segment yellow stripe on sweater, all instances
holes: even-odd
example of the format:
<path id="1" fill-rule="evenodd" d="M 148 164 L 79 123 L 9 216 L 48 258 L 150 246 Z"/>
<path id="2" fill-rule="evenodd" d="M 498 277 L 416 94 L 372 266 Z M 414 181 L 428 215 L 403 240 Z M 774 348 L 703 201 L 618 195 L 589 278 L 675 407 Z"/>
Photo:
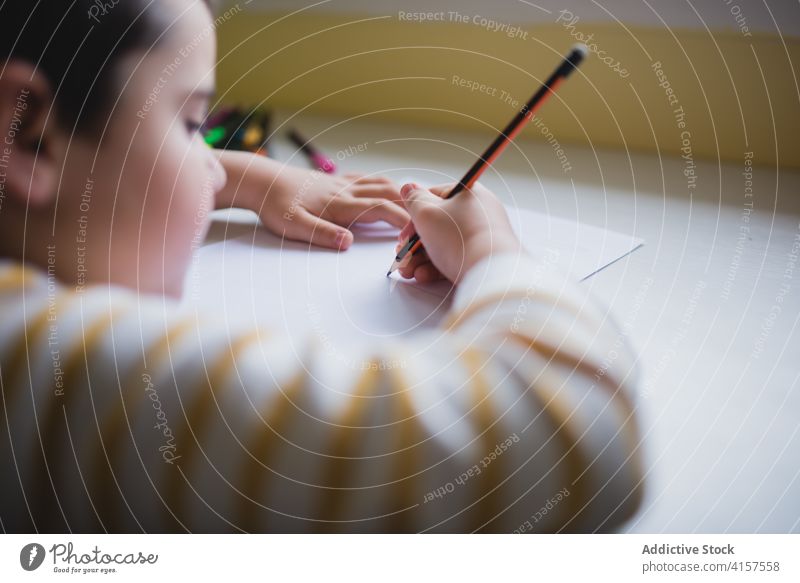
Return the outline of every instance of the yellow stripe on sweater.
<path id="1" fill-rule="evenodd" d="M 236 362 L 237 356 L 252 343 L 262 340 L 263 330 L 255 329 L 238 338 L 230 344 L 230 350 L 218 358 L 211 368 L 205 383 L 199 383 L 197 391 L 188 408 L 188 412 L 181 419 L 178 430 L 174 434 L 177 439 L 183 438 L 183 442 L 187 444 L 182 449 L 181 460 L 175 462 L 176 470 L 167 477 L 165 500 L 181 524 L 187 524 L 187 511 L 192 493 L 178 470 L 179 467 L 189 480 L 197 455 L 204 445 L 203 438 L 208 430 L 208 425 L 217 400 L 215 394 L 227 390 L 230 385 L 227 381 Z"/>
<path id="2" fill-rule="evenodd" d="M 370 366 L 360 377 L 345 409 L 333 425 L 330 451 L 323 464 L 320 482 L 320 492 L 317 511 L 312 515 L 316 521 L 313 530 L 317 532 L 336 531 L 344 508 L 344 501 L 353 494 L 347 489 L 349 474 L 347 466 L 354 466 L 353 453 L 357 447 L 357 438 L 361 429 L 364 412 L 374 395 L 378 373 L 377 367 Z"/>
<path id="3" fill-rule="evenodd" d="M 78 397 L 81 389 L 89 391 L 89 385 L 79 386 L 78 380 L 81 374 L 85 374 L 89 360 L 88 355 L 96 349 L 102 334 L 108 331 L 113 320 L 114 309 L 96 318 L 88 328 L 84 328 L 81 343 L 73 348 L 64 360 L 64 394 L 62 399 L 51 398 L 45 413 L 44 422 L 40 425 L 43 455 L 43 463 L 38 469 L 39 476 L 37 480 L 39 507 L 44 517 L 56 514 L 52 504 L 58 503 L 58 483 L 66 460 L 59 451 L 66 436 L 66 426 L 60 424 L 67 423 L 70 418 L 70 408 Z M 48 455 L 51 459 L 48 466 Z M 65 420 L 64 412 L 68 413 Z M 85 356 L 81 361 L 80 355 Z M 106 390 L 102 386 L 99 390 Z"/>
<path id="4" fill-rule="evenodd" d="M 18 343 L 11 353 L 7 362 L 5 382 L 7 387 L 5 398 L 7 408 L 11 409 L 19 391 L 18 387 L 28 385 L 20 377 L 26 366 L 29 366 L 29 347 L 46 339 L 49 326 L 50 307 L 49 302 L 53 301 L 57 302 L 65 296 L 58 295 L 52 300 L 47 300 L 43 309 L 31 320 L 26 320 L 22 332 L 19 336 Z"/>
<path id="5" fill-rule="evenodd" d="M 387 532 L 409 533 L 414 531 L 415 523 L 412 517 L 414 513 L 414 508 L 419 505 L 419 500 L 413 500 L 414 490 L 413 486 L 419 479 L 414 473 L 416 458 L 414 448 L 425 446 L 421 442 L 421 435 L 415 435 L 414 429 L 419 428 L 419 423 L 416 419 L 417 413 L 412 404 L 408 387 L 402 379 L 399 369 L 394 368 L 389 370 L 391 377 L 395 380 L 392 393 L 395 400 L 396 415 L 398 419 L 395 424 L 396 428 L 396 447 L 392 457 L 394 463 L 393 488 L 396 492 L 393 499 L 398 501 L 397 507 L 392 509 L 394 513 L 389 518 Z"/>
<path id="6" fill-rule="evenodd" d="M 115 499 L 117 495 L 124 497 L 123 490 L 121 490 L 112 466 L 112 460 L 118 460 L 123 454 L 121 447 L 124 430 L 130 431 L 130 420 L 126 406 L 126 400 L 132 400 L 132 410 L 136 411 L 141 404 L 141 383 L 134 381 L 134 369 L 137 364 L 131 363 L 126 373 L 128 375 L 120 384 L 120 394 L 112 409 L 103 419 L 99 420 L 97 447 L 93 456 L 92 469 L 92 483 L 96 485 L 98 514 L 104 523 L 108 523 L 110 532 L 122 532 L 122 518 L 115 509 Z M 187 318 L 171 326 L 165 334 L 148 349 L 144 361 L 148 363 L 152 371 L 160 370 L 167 356 L 170 346 L 190 330 L 197 321 L 193 318 Z M 164 503 L 166 511 L 171 512 L 170 508 Z M 116 487 L 116 492 L 111 486 L 112 482 Z"/>
<path id="7" fill-rule="evenodd" d="M 264 501 L 269 500 L 269 487 L 274 485 L 277 481 L 288 479 L 277 475 L 269 466 L 277 452 L 292 413 L 297 410 L 295 404 L 307 378 L 307 372 L 302 368 L 285 389 L 281 390 L 281 395 L 276 397 L 271 395 L 267 398 L 267 404 L 262 409 L 261 417 L 263 424 L 257 420 L 253 421 L 252 435 L 248 440 L 247 450 L 253 459 L 247 461 L 244 470 L 240 495 L 238 499 L 238 526 L 247 532 L 256 532 L 268 530 L 268 523 L 260 519 L 264 512 Z M 265 487 L 264 480 L 268 473 L 272 479 Z"/>
<path id="8" fill-rule="evenodd" d="M 623 384 L 615 382 L 608 374 L 597 374 L 601 367 L 593 367 L 582 357 L 561 350 L 539 339 L 532 339 L 519 334 L 511 333 L 510 338 L 520 344 L 545 356 L 548 360 L 562 364 L 575 371 L 581 371 L 589 378 L 593 378 L 597 385 L 605 388 L 611 398 L 620 400 L 619 406 L 624 410 L 625 416 L 633 416 L 633 405 L 627 393 L 621 388 Z"/>
<path id="9" fill-rule="evenodd" d="M 481 368 L 487 365 L 482 354 L 470 347 L 465 347 L 462 358 L 469 371 L 472 384 L 472 397 L 475 404 L 474 411 L 480 433 L 481 451 L 488 453 L 509 436 L 500 434 L 497 430 L 498 416 L 492 405 L 492 393 L 498 387 L 490 387 Z M 506 458 L 501 456 L 489 462 L 473 480 L 472 490 L 477 490 L 477 496 L 472 505 L 478 504 L 476 511 L 471 512 L 467 511 L 470 522 L 469 531 L 477 531 L 487 528 L 490 523 L 498 517 L 501 511 L 498 494 L 492 491 L 501 487 L 501 483 L 508 475 L 506 468 Z"/>
<path id="10" fill-rule="evenodd" d="M 626 444 L 626 450 L 633 461 L 631 471 L 635 476 L 643 476 L 642 459 L 637 452 L 640 446 L 638 438 L 639 432 L 636 420 L 635 409 L 628 394 L 623 390 L 621 382 L 617 383 L 607 374 L 599 375 L 595 373 L 599 368 L 592 368 L 585 359 L 558 350 L 554 347 L 540 340 L 535 340 L 516 334 L 512 334 L 512 340 L 544 355 L 551 361 L 559 363 L 571 368 L 576 371 L 580 370 L 588 377 L 593 379 L 596 385 L 604 388 L 609 396 L 611 406 L 615 407 L 622 420 L 622 425 L 619 429 Z M 641 488 L 637 487 L 633 494 L 633 501 L 637 506 L 642 496 Z M 580 480 L 588 469 L 588 460 L 587 467 L 580 473 Z"/>
<path id="11" fill-rule="evenodd" d="M 566 505 L 558 505 L 564 507 L 563 518 L 559 531 L 566 529 L 566 532 L 580 532 L 580 518 L 572 528 L 566 528 L 570 523 L 576 519 L 590 498 L 590 492 L 586 486 L 586 482 L 580 478 L 588 465 L 588 461 L 584 455 L 579 443 L 579 437 L 571 421 L 574 412 L 559 394 L 563 387 L 557 387 L 560 377 L 546 370 L 540 372 L 539 382 L 534 383 L 532 390 L 537 393 L 544 404 L 544 411 L 550 416 L 555 432 L 554 436 L 560 443 L 559 450 L 565 452 L 557 461 L 566 465 L 567 482 L 555 492 L 550 493 L 551 497 L 556 495 L 562 488 L 568 488 L 569 492 Z"/>
<path id="12" fill-rule="evenodd" d="M 0 292 L 5 292 L 9 291 L 16 292 L 22 290 L 29 289 L 37 274 L 29 269 L 20 264 L 14 264 L 7 267 L 0 272 Z"/>
<path id="13" fill-rule="evenodd" d="M 509 291 L 490 294 L 470 304 L 460 312 L 449 315 L 442 324 L 444 330 L 451 331 L 456 329 L 478 312 L 488 307 L 498 308 L 501 303 L 516 299 L 521 300 L 527 297 L 533 297 L 540 301 L 544 298 L 550 302 L 552 310 L 566 310 L 578 315 L 585 314 L 586 308 L 565 300 L 563 295 L 556 295 L 549 293 L 543 296 L 543 289 L 536 290 L 533 295 L 519 289 L 514 289 Z"/>
<path id="14" fill-rule="evenodd" d="M 582 508 L 581 501 L 589 501 L 589 492 L 579 479 L 587 466 L 587 461 L 577 442 L 578 437 L 570 422 L 573 413 L 558 392 L 561 389 L 550 389 L 558 385 L 559 377 L 546 370 L 540 370 L 537 378 L 528 380 L 522 379 L 517 368 L 512 368 L 512 372 L 520 381 L 520 385 L 525 391 L 530 391 L 537 400 L 542 412 L 549 418 L 553 433 L 541 447 L 545 447 L 553 439 L 557 441 L 559 450 L 565 452 L 555 463 L 565 465 L 566 483 L 550 494 L 550 498 L 556 496 L 562 488 L 568 488 L 569 492 L 565 502 L 556 507 L 561 518 L 556 523 L 565 525 L 574 519 Z M 520 517 L 520 526 L 533 517 Z M 533 341 L 526 338 L 526 353 Z M 541 475 L 545 476 L 555 469 L 550 467 Z M 543 508 L 547 500 L 542 500 Z M 579 533 L 579 529 L 571 529 Z"/>

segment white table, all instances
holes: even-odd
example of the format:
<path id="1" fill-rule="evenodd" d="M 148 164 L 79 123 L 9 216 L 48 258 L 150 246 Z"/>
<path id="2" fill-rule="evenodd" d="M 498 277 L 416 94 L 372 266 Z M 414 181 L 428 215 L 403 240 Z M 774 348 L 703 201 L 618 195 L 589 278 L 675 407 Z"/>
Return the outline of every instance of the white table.
<path id="1" fill-rule="evenodd" d="M 629 532 L 800 532 L 800 331 L 800 258 L 788 256 L 800 243 L 800 172 L 755 167 L 752 172 L 753 197 L 745 196 L 744 153 L 741 165 L 696 162 L 697 184 L 690 197 L 681 159 L 564 145 L 572 170 L 566 174 L 548 143 L 526 141 L 510 146 L 497 165 L 498 172 L 488 171 L 481 180 L 506 202 L 643 237 L 647 245 L 583 283 L 608 304 L 620 324 L 626 324 L 642 365 L 638 404 L 647 468 L 646 496 L 640 513 L 625 526 Z M 456 181 L 488 143 L 486 136 L 376 122 L 367 118 L 350 121 L 306 116 L 289 121 L 333 158 L 342 170 L 380 173 L 399 179 L 412 175 L 431 183 Z M 273 156 L 290 161 L 294 150 L 278 140 L 273 145 Z M 299 155 L 290 162 L 303 166 L 307 161 Z"/>

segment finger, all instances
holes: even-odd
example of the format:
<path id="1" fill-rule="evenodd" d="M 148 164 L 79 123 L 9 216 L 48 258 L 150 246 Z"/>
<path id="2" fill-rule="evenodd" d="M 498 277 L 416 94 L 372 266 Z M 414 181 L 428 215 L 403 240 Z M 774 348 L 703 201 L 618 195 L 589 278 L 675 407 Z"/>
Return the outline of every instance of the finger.
<path id="1" fill-rule="evenodd" d="M 412 255 L 406 255 L 404 260 L 398 268 L 399 273 L 405 278 L 410 279 L 414 277 L 415 270 L 422 265 L 431 262 L 425 250 L 423 249 Z"/>
<path id="2" fill-rule="evenodd" d="M 300 241 L 306 241 L 322 247 L 340 250 L 346 249 L 353 243 L 353 235 L 350 231 L 301 209 L 285 225 L 284 233 L 287 238 Z"/>
<path id="3" fill-rule="evenodd" d="M 439 206 L 441 200 L 435 195 L 413 183 L 403 185 L 400 192 L 405 207 L 409 212 L 412 217 L 426 207 L 435 206 Z"/>
<path id="4" fill-rule="evenodd" d="M 406 241 L 415 233 L 414 223 L 410 221 L 403 226 L 398 236 L 398 240 L 404 243 Z"/>
<path id="5" fill-rule="evenodd" d="M 410 220 L 409 214 L 400 206 L 392 202 L 380 199 L 358 199 L 357 203 L 349 205 L 348 211 L 351 215 L 352 222 L 365 223 L 371 223 L 383 220 L 392 225 L 398 228 L 403 228 Z"/>
<path id="6" fill-rule="evenodd" d="M 453 183 L 446 184 L 436 185 L 429 188 L 430 192 L 442 198 L 446 197 L 455 187 L 457 185 Z"/>
<path id="7" fill-rule="evenodd" d="M 393 184 L 391 185 L 357 185 L 351 186 L 348 190 L 352 196 L 359 198 L 380 198 L 394 202 L 402 203 L 399 187 Z"/>
<path id="8" fill-rule="evenodd" d="M 420 283 L 431 283 L 445 278 L 432 262 L 428 262 L 420 264 L 414 271 L 414 278 Z"/>
<path id="9" fill-rule="evenodd" d="M 368 176 L 361 174 L 351 173 L 349 174 L 344 174 L 343 177 L 347 178 L 355 184 L 363 185 L 367 185 L 371 184 L 376 185 L 391 185 L 395 183 L 391 179 L 381 176 Z"/>

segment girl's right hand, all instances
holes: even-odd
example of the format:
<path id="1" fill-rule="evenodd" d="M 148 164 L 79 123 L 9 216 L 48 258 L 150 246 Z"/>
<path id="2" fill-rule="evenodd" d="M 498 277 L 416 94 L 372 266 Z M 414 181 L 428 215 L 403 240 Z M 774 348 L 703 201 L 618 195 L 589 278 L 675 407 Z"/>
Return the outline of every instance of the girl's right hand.
<path id="1" fill-rule="evenodd" d="M 404 185 L 401 190 L 401 197 L 412 221 L 404 227 L 399 236 L 398 250 L 414 232 L 418 233 L 425 251 L 419 251 L 398 269 L 404 278 L 415 278 L 422 283 L 434 281 L 443 277 L 457 284 L 472 267 L 488 255 L 507 252 L 523 253 L 521 244 L 513 231 L 504 206 L 491 191 L 476 183 L 472 189 L 463 191 L 449 199 L 442 198 L 453 189 L 454 184 L 436 187 L 426 190 L 413 183 Z"/>

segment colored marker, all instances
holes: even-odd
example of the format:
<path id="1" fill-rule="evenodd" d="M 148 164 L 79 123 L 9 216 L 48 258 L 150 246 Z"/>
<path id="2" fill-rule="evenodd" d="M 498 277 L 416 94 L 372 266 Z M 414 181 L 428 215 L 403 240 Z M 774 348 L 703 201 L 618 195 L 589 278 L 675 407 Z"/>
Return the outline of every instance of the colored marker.
<path id="1" fill-rule="evenodd" d="M 309 159 L 318 169 L 326 173 L 332 174 L 336 172 L 336 167 L 333 161 L 318 150 L 307 140 L 300 135 L 295 129 L 289 131 L 288 137 Z"/>
<path id="2" fill-rule="evenodd" d="M 217 111 L 209 115 L 203 125 L 204 129 L 209 130 L 214 128 L 223 124 L 229 115 L 234 111 L 234 107 L 227 106 L 221 108 Z"/>
<path id="3" fill-rule="evenodd" d="M 264 116 L 263 116 L 261 121 L 263 141 L 255 151 L 258 154 L 264 156 L 268 156 L 268 144 L 270 136 L 269 135 L 271 116 L 271 112 L 265 112 Z"/>

